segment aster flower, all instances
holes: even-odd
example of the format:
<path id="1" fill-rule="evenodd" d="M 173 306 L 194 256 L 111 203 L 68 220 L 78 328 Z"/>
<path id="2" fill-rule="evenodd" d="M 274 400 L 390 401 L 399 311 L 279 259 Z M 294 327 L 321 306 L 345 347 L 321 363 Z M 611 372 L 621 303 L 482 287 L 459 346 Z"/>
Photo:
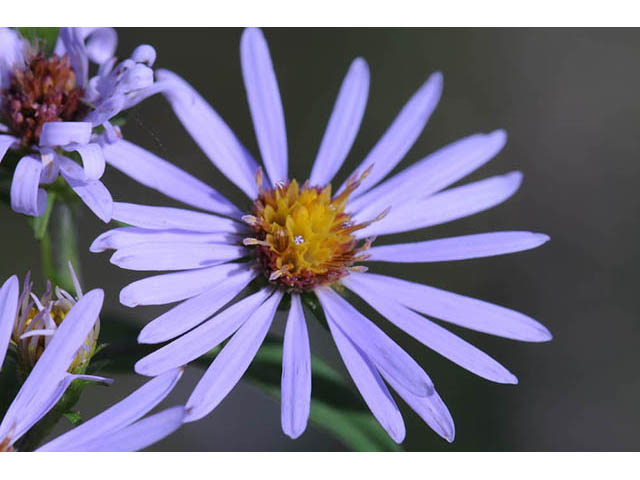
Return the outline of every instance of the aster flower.
<path id="1" fill-rule="evenodd" d="M 97 376 L 72 373 L 74 363 L 84 352 L 87 338 L 91 336 L 103 302 L 104 292 L 96 288 L 80 298 L 67 313 L 43 349 L 32 369 L 0 423 L 0 451 L 14 451 L 14 444 L 54 407 L 74 380 L 88 380 L 105 383 L 112 383 L 109 379 Z M 142 420 L 138 420 L 156 406 L 171 390 L 181 375 L 183 369 L 173 369 L 151 380 L 122 401 L 80 426 L 64 434 L 40 448 L 45 451 L 62 451 L 83 450 L 88 451 L 135 450 L 143 448 L 168 435 L 181 425 L 184 412 L 184 407 L 174 407 Z M 12 276 L 0 287 L 0 368 L 2 367 L 16 319 L 16 313 L 21 308 L 17 276 Z"/>
<path id="2" fill-rule="evenodd" d="M 105 168 L 102 144 L 117 141 L 120 134 L 110 122 L 112 118 L 155 92 L 152 65 L 155 59 L 155 51 L 148 44 L 137 47 L 130 58 L 117 64 L 114 56 L 117 40 L 115 30 L 108 28 L 61 28 L 53 56 L 48 57 L 35 45 L 31 45 L 14 30 L 3 27 L 0 31 L 0 138 L 0 163 L 9 149 L 16 150 L 22 157 L 16 166 L 11 187 L 11 204 L 14 211 L 33 216 L 43 215 L 47 204 L 47 192 L 39 185 L 53 183 L 61 175 L 69 186 L 98 217 L 107 223 L 112 217 L 112 196 L 100 180 Z M 97 75 L 89 79 L 89 61 L 99 65 Z M 82 166 L 67 155 L 77 152 L 82 161 Z"/>
<path id="3" fill-rule="evenodd" d="M 369 70 L 362 58 L 353 61 L 340 90 L 308 181 L 302 184 L 289 177 L 284 116 L 277 81 L 265 38 L 259 29 L 246 29 L 241 40 L 242 73 L 265 173 L 212 107 L 180 77 L 166 70 L 155 73 L 159 82 L 171 86 L 163 92 L 182 123 L 216 167 L 254 202 L 250 211 L 242 211 L 209 186 L 154 155 L 124 141 L 105 148 L 106 161 L 145 185 L 207 213 L 177 208 L 114 203 L 114 218 L 130 225 L 105 232 L 94 241 L 91 251 L 116 250 L 110 262 L 123 268 L 144 271 L 174 271 L 136 281 L 121 290 L 120 301 L 127 306 L 180 303 L 146 325 L 138 337 L 141 343 L 171 342 L 136 363 L 136 372 L 152 376 L 193 360 L 229 339 L 195 388 L 187 403 L 186 421 L 198 420 L 212 411 L 242 377 L 267 334 L 279 305 L 288 309 L 283 349 L 281 418 L 283 431 L 294 439 L 306 429 L 311 392 L 310 351 L 303 302 L 317 298 L 344 363 L 372 413 L 397 443 L 405 437 L 405 425 L 388 385 L 443 438 L 453 441 L 455 424 L 427 373 L 392 339 L 341 295 L 345 289 L 355 293 L 392 323 L 438 353 L 479 376 L 498 383 L 517 383 L 516 377 L 494 359 L 425 316 L 478 331 L 522 341 L 541 342 L 552 338 L 547 329 L 530 317 L 510 309 L 424 285 L 365 271 L 366 261 L 416 263 L 467 259 L 510 253 L 537 247 L 548 240 L 547 235 L 516 231 L 484 233 L 405 244 L 372 246 L 374 237 L 424 228 L 462 218 L 495 206 L 516 193 L 523 175 L 514 172 L 450 188 L 454 184 L 490 160 L 505 146 L 506 134 L 501 130 L 468 136 L 441 149 L 385 180 L 418 138 L 437 104 L 442 90 L 442 74 L 434 73 L 409 100 L 352 176 L 333 193 L 331 181 L 342 165 L 359 129 L 368 96 Z M 249 285 L 254 293 L 232 302 Z"/>

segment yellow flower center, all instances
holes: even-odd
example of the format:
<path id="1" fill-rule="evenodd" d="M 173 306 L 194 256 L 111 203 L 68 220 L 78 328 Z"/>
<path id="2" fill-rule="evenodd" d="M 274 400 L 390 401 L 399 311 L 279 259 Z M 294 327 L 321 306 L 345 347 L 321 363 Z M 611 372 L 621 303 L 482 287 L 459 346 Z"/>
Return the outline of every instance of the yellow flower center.
<path id="1" fill-rule="evenodd" d="M 364 270 L 364 267 L 353 267 L 354 263 L 365 259 L 364 251 L 369 248 L 372 240 L 367 240 L 360 247 L 353 233 L 371 223 L 354 224 L 349 213 L 345 212 L 349 196 L 365 176 L 350 180 L 344 191 L 332 198 L 330 185 L 323 187 L 310 186 L 306 182 L 301 188 L 296 180 L 278 184 L 274 189 L 262 189 L 262 173 L 258 171 L 259 196 L 254 205 L 253 215 L 244 216 L 244 220 L 253 227 L 255 238 L 246 238 L 243 243 L 248 246 L 255 246 L 257 259 L 269 281 L 292 290 L 310 290 L 319 285 L 335 282 L 352 270 Z"/>

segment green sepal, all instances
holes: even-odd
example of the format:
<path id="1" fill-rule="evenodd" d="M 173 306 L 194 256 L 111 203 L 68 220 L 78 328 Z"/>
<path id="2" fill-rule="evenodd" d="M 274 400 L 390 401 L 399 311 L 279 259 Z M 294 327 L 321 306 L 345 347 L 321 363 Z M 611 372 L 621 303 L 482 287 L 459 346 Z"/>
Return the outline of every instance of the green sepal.
<path id="1" fill-rule="evenodd" d="M 75 411 L 70 411 L 63 414 L 66 419 L 75 427 L 80 425 L 84 422 L 79 412 Z"/>

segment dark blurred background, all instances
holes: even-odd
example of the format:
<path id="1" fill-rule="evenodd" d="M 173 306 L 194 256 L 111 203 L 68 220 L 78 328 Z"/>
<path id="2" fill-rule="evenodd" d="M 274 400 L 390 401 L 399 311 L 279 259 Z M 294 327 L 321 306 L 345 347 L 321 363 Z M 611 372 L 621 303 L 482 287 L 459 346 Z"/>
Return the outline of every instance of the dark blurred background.
<path id="1" fill-rule="evenodd" d="M 440 439 L 403 402 L 399 403 L 408 428 L 404 449 L 457 451 L 490 450 L 637 450 L 640 396 L 639 347 L 638 245 L 640 121 L 640 30 L 625 29 L 265 29 L 276 71 L 285 111 L 291 174 L 303 182 L 308 175 L 342 79 L 353 57 L 364 56 L 372 70 L 369 101 L 358 139 L 337 179 L 340 183 L 368 152 L 408 98 L 434 70 L 444 72 L 444 94 L 425 131 L 396 171 L 409 165 L 443 145 L 468 134 L 505 128 L 510 136 L 506 148 L 493 160 L 462 183 L 513 170 L 524 172 L 524 184 L 513 198 L 492 210 L 439 227 L 378 239 L 379 244 L 497 230 L 530 230 L 548 233 L 552 241 L 538 249 L 513 255 L 448 263 L 415 265 L 371 264 L 371 269 L 487 300 L 525 312 L 545 324 L 555 336 L 549 344 L 526 344 L 451 328 L 504 364 L 520 378 L 517 386 L 494 385 L 450 363 L 398 330 L 384 327 L 430 374 L 456 422 L 456 440 L 451 445 Z M 183 75 L 214 107 L 257 158 L 258 152 L 244 91 L 239 60 L 240 29 L 143 29 L 120 29 L 119 57 L 126 58 L 139 43 L 149 43 L 158 50 L 157 67 L 169 68 Z M 171 437 L 155 445 L 151 450 L 343 450 L 344 445 L 313 424 L 299 440 L 291 441 L 280 431 L 279 404 L 250 384 L 241 382 L 218 408 L 204 420 L 186 425 Z M 216 170 L 183 129 L 164 100 L 158 96 L 134 109 L 124 130 L 126 137 L 198 176 L 243 206 L 248 200 Z M 125 308 L 118 304 L 118 290 L 142 275 L 117 269 L 108 262 L 108 255 L 89 254 L 87 245 L 106 227 L 88 213 L 83 216 L 81 239 L 84 288 L 105 288 L 107 310 L 142 324 L 164 308 Z M 25 220 L 5 206 L 0 206 L 3 255 L 0 278 L 33 269 L 39 291 L 41 280 L 38 246 Z M 117 374 L 114 387 L 87 389 L 79 408 L 89 417 L 142 383 L 141 377 Z M 103 179 L 117 200 L 159 204 L 173 203 L 109 168 Z M 312 351 L 343 371 L 338 355 L 325 329 L 310 324 Z M 184 402 L 202 371 L 191 366 L 168 403 Z M 282 331 L 283 319 L 279 317 L 274 329 Z"/>

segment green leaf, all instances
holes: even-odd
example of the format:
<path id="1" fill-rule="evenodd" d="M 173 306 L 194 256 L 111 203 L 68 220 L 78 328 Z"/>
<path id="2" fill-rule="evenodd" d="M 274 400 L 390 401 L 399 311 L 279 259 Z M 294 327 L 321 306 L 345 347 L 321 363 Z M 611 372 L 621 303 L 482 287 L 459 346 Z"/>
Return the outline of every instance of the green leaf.
<path id="1" fill-rule="evenodd" d="M 59 34 L 59 27 L 16 27 L 21 36 L 27 40 L 33 45 L 41 46 L 46 54 L 52 54 Z"/>
<path id="2" fill-rule="evenodd" d="M 394 443 L 370 413 L 361 397 L 344 377 L 326 362 L 312 354 L 312 393 L 310 421 L 320 428 L 334 435 L 348 447 L 357 451 L 398 451 L 402 448 Z M 139 345 L 133 342 L 125 343 L 117 343 L 119 339 L 137 337 L 139 328 L 108 313 L 101 316 L 103 320 L 102 341 L 112 342 L 93 358 L 98 362 L 105 362 L 103 373 L 116 372 L 131 372 L 136 361 L 161 347 L 163 345 Z M 282 344 L 279 338 L 268 336 L 243 378 L 257 386 L 275 399 L 280 398 L 280 391 L 282 356 Z M 220 346 L 195 361 L 191 365 L 208 368 L 212 360 L 222 350 Z"/>

